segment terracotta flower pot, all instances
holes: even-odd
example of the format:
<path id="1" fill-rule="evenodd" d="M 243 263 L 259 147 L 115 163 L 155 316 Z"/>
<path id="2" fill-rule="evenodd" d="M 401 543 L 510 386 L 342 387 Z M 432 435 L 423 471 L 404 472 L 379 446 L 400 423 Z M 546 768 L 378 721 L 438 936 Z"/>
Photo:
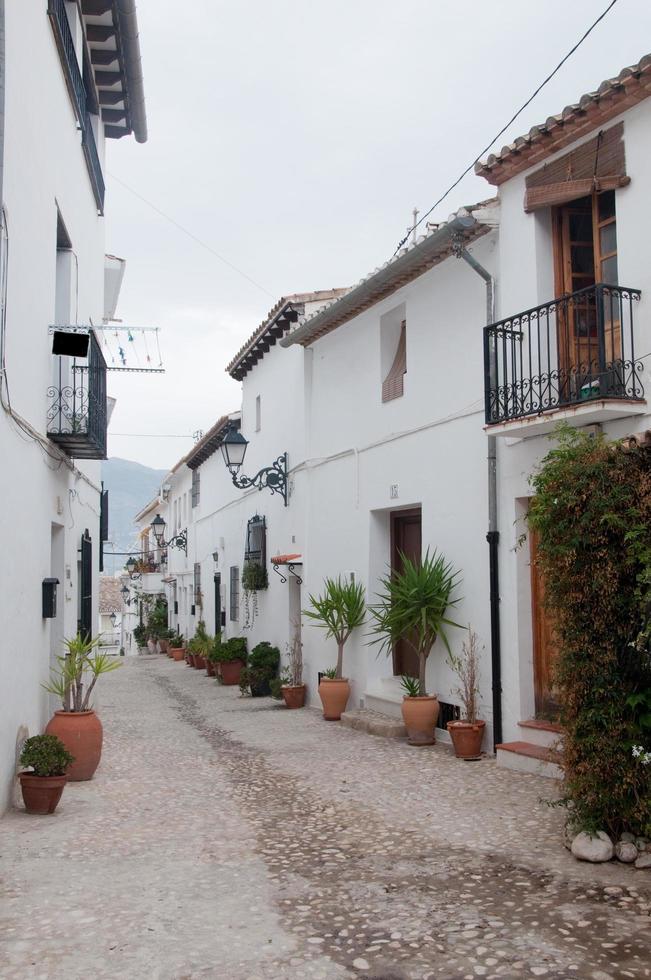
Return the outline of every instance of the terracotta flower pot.
<path id="1" fill-rule="evenodd" d="M 25 806 L 27 812 L 33 814 L 52 814 L 56 809 L 67 781 L 67 775 L 57 776 L 38 776 L 31 772 L 24 772 L 19 774 L 22 795 Z"/>
<path id="2" fill-rule="evenodd" d="M 243 665 L 242 660 L 235 660 L 231 661 L 225 661 L 220 663 L 220 672 L 222 684 L 226 686 L 233 686 L 239 684 Z"/>
<path id="3" fill-rule="evenodd" d="M 414 697 L 405 696 L 401 707 L 403 719 L 407 730 L 409 744 L 420 746 L 435 744 L 435 728 L 439 713 L 440 707 L 437 697 L 425 695 Z"/>
<path id="4" fill-rule="evenodd" d="M 186 650 L 182 647 L 177 648 L 170 648 L 169 654 L 173 659 L 175 661 L 180 662 L 184 660 L 186 655 Z"/>
<path id="5" fill-rule="evenodd" d="M 206 668 L 207 676 L 214 677 L 215 675 L 215 665 L 213 661 L 206 659 Z"/>
<path id="6" fill-rule="evenodd" d="M 196 654 L 194 656 L 194 668 L 198 670 L 205 669 L 206 662 L 203 656 Z"/>
<path id="7" fill-rule="evenodd" d="M 285 704 L 287 708 L 300 708 L 304 707 L 306 690 L 305 685 L 298 685 L 296 686 L 282 686 L 281 691 Z"/>
<path id="8" fill-rule="evenodd" d="M 172 654 L 173 647 L 169 644 L 166 652 L 168 657 L 173 660 L 173 652 Z"/>
<path id="9" fill-rule="evenodd" d="M 167 639 L 160 639 L 159 644 L 160 652 L 167 655 L 169 645 Z"/>
<path id="10" fill-rule="evenodd" d="M 481 758 L 481 746 L 484 734 L 485 721 L 477 720 L 474 724 L 469 722 L 460 720 L 447 722 L 447 728 L 452 740 L 456 757 L 467 760 L 475 760 Z"/>
<path id="11" fill-rule="evenodd" d="M 45 728 L 45 733 L 57 736 L 75 759 L 67 770 L 68 781 L 84 781 L 92 778 L 100 761 L 103 741 L 103 731 L 101 723 L 94 710 L 79 712 L 69 712 L 58 710 Z"/>
<path id="12" fill-rule="evenodd" d="M 189 667 L 194 667 L 194 656 L 195 655 L 190 652 L 186 651 L 185 655 L 185 659 L 186 663 Z"/>
<path id="13" fill-rule="evenodd" d="M 325 720 L 340 720 L 342 714 L 345 710 L 350 694 L 350 686 L 347 678 L 330 678 L 322 677 L 319 687 L 319 694 L 323 707 L 323 716 Z"/>

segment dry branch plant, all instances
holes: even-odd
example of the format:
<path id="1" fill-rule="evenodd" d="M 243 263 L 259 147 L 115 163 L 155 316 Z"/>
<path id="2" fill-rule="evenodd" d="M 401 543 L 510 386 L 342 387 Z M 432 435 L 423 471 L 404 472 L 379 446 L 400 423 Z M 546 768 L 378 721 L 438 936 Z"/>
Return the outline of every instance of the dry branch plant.
<path id="1" fill-rule="evenodd" d="M 448 663 L 459 679 L 460 684 L 451 692 L 459 697 L 463 708 L 461 720 L 474 724 L 477 720 L 479 701 L 479 677 L 480 649 L 477 635 L 469 624 L 467 639 L 462 642 L 462 653 L 458 656 L 450 653 L 448 657 Z"/>

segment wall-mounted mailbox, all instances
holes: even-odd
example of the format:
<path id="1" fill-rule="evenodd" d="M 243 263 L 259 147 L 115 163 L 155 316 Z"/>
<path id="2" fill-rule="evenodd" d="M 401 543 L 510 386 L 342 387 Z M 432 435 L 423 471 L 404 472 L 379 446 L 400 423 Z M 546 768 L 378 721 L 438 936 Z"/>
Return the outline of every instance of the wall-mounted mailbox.
<path id="1" fill-rule="evenodd" d="M 59 578 L 45 578 L 42 583 L 42 618 L 56 618 L 57 612 L 57 587 L 59 583 Z"/>

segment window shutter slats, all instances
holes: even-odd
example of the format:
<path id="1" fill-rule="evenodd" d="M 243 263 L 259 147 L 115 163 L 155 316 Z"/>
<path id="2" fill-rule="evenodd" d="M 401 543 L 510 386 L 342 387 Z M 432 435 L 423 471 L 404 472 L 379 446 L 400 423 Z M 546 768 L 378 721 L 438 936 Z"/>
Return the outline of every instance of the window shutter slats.
<path id="1" fill-rule="evenodd" d="M 407 369 L 406 362 L 406 321 L 403 321 L 401 325 L 400 334 L 397 348 L 393 363 L 382 385 L 382 401 L 386 402 L 402 396 L 404 392 L 404 375 Z"/>

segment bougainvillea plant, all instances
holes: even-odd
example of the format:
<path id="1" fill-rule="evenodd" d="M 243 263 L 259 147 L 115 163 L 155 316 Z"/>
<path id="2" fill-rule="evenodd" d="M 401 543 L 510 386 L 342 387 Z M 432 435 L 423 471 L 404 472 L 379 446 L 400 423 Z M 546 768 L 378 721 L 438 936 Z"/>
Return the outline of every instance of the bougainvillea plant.
<path id="1" fill-rule="evenodd" d="M 535 495 L 529 509 L 528 522 L 539 534 L 538 562 L 545 580 L 546 604 L 553 622 L 558 653 L 555 671 L 565 737 L 563 747 L 564 797 L 575 829 L 605 830 L 614 835 L 626 829 L 640 835 L 651 831 L 651 767 L 641 765 L 632 748 L 645 752 L 651 749 L 650 729 L 645 728 L 643 706 L 651 690 L 651 449 L 609 442 L 600 434 L 592 436 L 566 428 L 555 432 L 557 442 L 531 480 Z"/>

